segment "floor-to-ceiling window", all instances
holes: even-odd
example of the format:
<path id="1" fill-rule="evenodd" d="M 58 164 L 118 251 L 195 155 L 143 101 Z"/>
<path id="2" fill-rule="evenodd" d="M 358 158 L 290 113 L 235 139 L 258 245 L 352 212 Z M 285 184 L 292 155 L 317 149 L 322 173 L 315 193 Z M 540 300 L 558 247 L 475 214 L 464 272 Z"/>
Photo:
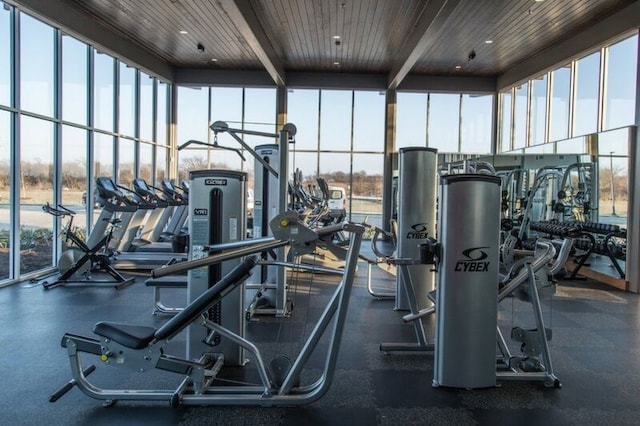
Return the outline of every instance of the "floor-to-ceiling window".
<path id="1" fill-rule="evenodd" d="M 321 90 L 320 95 L 319 162 L 318 175 L 325 179 L 330 188 L 341 188 L 345 194 L 350 194 L 352 125 L 353 92 L 348 90 Z"/>
<path id="2" fill-rule="evenodd" d="M 20 144 L 19 148 L 21 155 L 19 180 L 20 206 L 20 226 L 19 230 L 20 252 L 20 273 L 25 274 L 53 265 L 53 217 L 44 214 L 41 207 L 46 203 L 54 203 L 54 187 L 53 183 L 54 165 L 54 127 L 52 122 L 28 116 L 22 115 L 20 119 Z"/>
<path id="3" fill-rule="evenodd" d="M 77 212 L 74 224 L 82 233 L 89 230 L 91 222 L 87 214 L 92 209 L 93 187 L 90 182 L 97 176 L 120 177 L 121 183 L 129 183 L 139 170 L 146 177 L 165 176 L 167 166 L 169 85 L 141 72 L 124 61 L 113 57 L 33 17 L 16 7 L 3 4 L 0 13 L 0 147 L 0 281 L 15 280 L 24 275 L 57 265 L 54 232 L 63 225 L 41 210 L 44 203 L 60 203 Z M 141 135 L 145 143 L 139 148 Z M 156 157 L 162 160 L 160 164 L 154 162 Z"/>
<path id="4" fill-rule="evenodd" d="M 20 155 L 19 174 L 19 207 L 20 274 L 25 274 L 53 265 L 53 217 L 43 214 L 41 206 L 45 203 L 54 201 L 54 124 L 50 121 L 22 114 L 19 121 L 20 129 L 19 151 Z M 49 118 L 54 117 L 54 85 L 55 65 L 54 61 L 55 33 L 53 28 L 25 14 L 20 13 L 20 75 L 20 109 Z"/>
<path id="5" fill-rule="evenodd" d="M 14 229 L 11 225 L 11 209 L 10 204 L 12 192 L 11 177 L 11 155 L 12 149 L 11 136 L 12 128 L 11 123 L 13 114 L 0 109 L 0 281 L 9 278 L 11 274 L 11 252 Z M 13 61 L 12 50 L 12 30 L 13 8 L 3 6 L 0 10 L 0 69 L 5 71 L 0 73 L 0 105 L 7 107 L 12 107 L 11 92 L 11 85 Z"/>
<path id="6" fill-rule="evenodd" d="M 12 193 L 11 180 L 12 176 L 11 171 L 11 120 L 12 114 L 6 111 L 0 110 L 0 280 L 6 279 L 10 277 L 10 267 L 13 230 L 10 218 L 11 210 L 10 205 Z"/>
<path id="7" fill-rule="evenodd" d="M 368 223 L 382 226 L 382 175 L 385 129 L 384 125 L 385 107 L 385 93 L 377 91 L 290 89 L 287 96 L 288 112 L 288 120 L 297 126 L 296 143 L 290 155 L 290 166 L 301 171 L 303 189 L 310 192 L 317 191 L 317 177 L 324 179 L 330 188 L 341 189 L 348 199 L 345 210 L 350 220 L 359 221 L 367 219 Z"/>
<path id="8" fill-rule="evenodd" d="M 297 128 L 297 133 L 295 137 L 296 143 L 291 147 L 290 154 L 290 159 L 289 163 L 292 171 L 298 169 L 302 172 L 304 176 L 308 176 L 312 179 L 317 175 L 319 132 L 319 113 L 320 91 L 309 89 L 289 89 L 287 96 L 287 117 L 288 121 L 295 124 Z"/>

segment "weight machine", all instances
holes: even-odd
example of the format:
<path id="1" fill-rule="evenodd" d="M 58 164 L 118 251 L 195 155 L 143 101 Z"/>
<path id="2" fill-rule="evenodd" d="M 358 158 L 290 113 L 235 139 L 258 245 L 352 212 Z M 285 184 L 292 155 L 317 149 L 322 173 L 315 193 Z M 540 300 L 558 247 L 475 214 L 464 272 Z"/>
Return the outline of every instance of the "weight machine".
<path id="1" fill-rule="evenodd" d="M 226 260 L 249 256 L 160 328 L 104 322 L 97 323 L 94 328 L 95 337 L 85 337 L 67 333 L 61 343 L 68 353 L 73 379 L 49 398 L 53 403 L 75 386 L 88 396 L 112 404 L 119 400 L 140 401 L 166 401 L 175 407 L 183 405 L 227 405 L 294 406 L 314 402 L 323 396 L 330 387 L 336 364 L 358 260 L 358 254 L 364 230 L 362 226 L 348 223 L 312 230 L 302 223 L 294 212 L 284 212 L 269 222 L 274 235 L 273 240 L 157 269 L 152 273 L 156 277 L 207 268 Z M 318 238 L 336 231 L 350 232 L 347 263 L 343 277 L 295 360 L 289 365 L 283 365 L 280 358 L 273 358 L 270 372 L 261 352 L 255 344 L 211 319 L 208 308 L 221 301 L 241 284 L 260 261 L 253 254 L 286 246 L 299 255 L 314 250 Z M 222 336 L 253 354 L 261 384 L 238 386 L 215 382 L 225 363 L 225 357 L 210 348 L 196 360 L 179 358 L 165 353 L 165 344 L 188 327 L 199 327 L 205 330 L 209 342 L 216 336 Z M 135 372 L 162 371 L 181 375 L 185 377 L 175 389 L 146 390 L 126 389 L 101 389 L 86 379 L 96 368 L 92 365 L 84 369 L 80 359 L 80 353 L 97 356 L 103 364 Z M 323 335 L 329 338 L 328 348 L 321 377 L 309 385 L 298 385 L 300 377 Z"/>

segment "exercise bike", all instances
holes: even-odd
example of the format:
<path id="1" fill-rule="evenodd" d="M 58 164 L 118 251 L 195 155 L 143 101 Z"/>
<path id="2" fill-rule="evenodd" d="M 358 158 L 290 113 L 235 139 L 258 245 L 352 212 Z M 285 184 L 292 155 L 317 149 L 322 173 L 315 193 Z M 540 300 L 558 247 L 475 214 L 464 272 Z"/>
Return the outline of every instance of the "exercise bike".
<path id="1" fill-rule="evenodd" d="M 56 209 L 48 203 L 42 207 L 43 211 L 55 217 L 65 218 L 70 217 L 60 234 L 64 236 L 64 241 L 68 247 L 59 258 L 57 266 L 61 275 L 53 282 L 43 281 L 43 286 L 46 290 L 59 286 L 73 283 L 91 286 L 112 286 L 118 289 L 128 285 L 134 282 L 134 278 L 125 278 L 110 265 L 110 255 L 107 250 L 108 244 L 111 239 L 114 226 L 121 221 L 118 217 L 109 219 L 110 226 L 101 240 L 90 248 L 77 233 L 73 231 L 73 220 L 76 213 L 60 204 Z M 104 271 L 114 279 L 108 280 L 96 280 L 92 279 L 92 272 Z"/>

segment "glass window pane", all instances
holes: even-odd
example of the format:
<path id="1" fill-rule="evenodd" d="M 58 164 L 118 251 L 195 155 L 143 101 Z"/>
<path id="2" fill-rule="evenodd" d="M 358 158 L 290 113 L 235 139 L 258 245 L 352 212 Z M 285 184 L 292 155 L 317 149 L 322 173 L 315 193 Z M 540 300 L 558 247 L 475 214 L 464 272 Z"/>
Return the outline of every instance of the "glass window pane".
<path id="1" fill-rule="evenodd" d="M 300 170 L 304 176 L 309 176 L 315 178 L 318 173 L 317 167 L 318 161 L 318 154 L 315 152 L 296 152 L 291 149 L 289 159 L 289 166 L 292 171 Z"/>
<path id="2" fill-rule="evenodd" d="M 576 62 L 577 71 L 576 72 L 576 89 L 574 115 L 574 136 L 597 132 L 598 106 L 599 82 L 600 56 L 600 52 L 596 52 Z"/>
<path id="3" fill-rule="evenodd" d="M 297 89 L 288 91 L 287 100 L 287 120 L 297 126 L 297 133 L 295 137 L 296 142 L 292 149 L 303 150 L 318 150 L 318 112 L 319 90 Z"/>
<path id="4" fill-rule="evenodd" d="M 11 57 L 11 28 L 12 8 L 8 7 L 4 7 L 0 9 L 0 69 L 5 70 L 0 73 L 0 104 L 7 105 L 7 106 L 11 105 L 11 80 L 13 65 Z M 0 278 L 2 278 L 1 273 Z"/>
<path id="5" fill-rule="evenodd" d="M 619 129 L 598 133 L 598 150 L 600 155 L 608 154 L 612 152 L 617 156 L 628 156 L 628 148 L 631 140 L 634 141 L 632 136 L 633 132 L 626 128 L 624 129 Z"/>
<path id="6" fill-rule="evenodd" d="M 0 253 L 0 281 L 9 277 L 9 269 L 11 242 L 10 226 L 6 226 L 10 223 L 10 213 L 11 187 L 10 183 L 11 175 L 11 169 L 10 165 L 11 157 L 11 115 L 9 112 L 0 110 L 0 222 L 5 225 L 0 228 L 0 242 L 2 242 Z"/>
<path id="7" fill-rule="evenodd" d="M 94 127 L 109 131 L 114 131 L 114 60 L 111 56 L 94 51 Z"/>
<path id="8" fill-rule="evenodd" d="M 350 167 L 351 155 L 347 153 L 321 153 L 319 158 L 320 162 L 320 170 L 319 175 L 326 180 L 329 187 L 339 187 L 344 189 L 348 196 L 350 192 Z"/>
<path id="9" fill-rule="evenodd" d="M 136 70 L 120 62 L 119 67 L 119 133 L 123 135 L 132 136 L 136 136 L 135 131 L 135 107 L 136 101 L 135 96 L 136 74 Z"/>
<path id="10" fill-rule="evenodd" d="M 606 87 L 605 91 L 606 95 L 605 104 L 605 121 L 604 126 L 605 130 L 624 126 L 633 125 L 635 122 L 635 109 L 637 62 L 638 37 L 634 36 L 608 48 L 608 59 L 607 74 L 605 83 Z"/>
<path id="11" fill-rule="evenodd" d="M 192 139 L 203 142 L 207 142 L 208 126 L 208 88 L 178 87 L 177 124 L 177 144 L 179 146 Z"/>
<path id="12" fill-rule="evenodd" d="M 515 90 L 515 102 L 514 125 L 514 138 L 513 149 L 516 149 L 525 147 L 527 142 L 527 100 L 528 84 L 524 83 Z"/>
<path id="13" fill-rule="evenodd" d="M 167 111 L 169 92 L 169 85 L 163 82 L 158 81 L 157 111 L 156 143 L 163 145 L 168 145 L 167 131 L 168 123 Z"/>
<path id="14" fill-rule="evenodd" d="M 511 136 L 512 114 L 512 97 L 511 92 L 506 92 L 501 94 L 501 134 L 500 132 L 501 140 L 500 138 L 501 144 L 500 151 L 503 152 L 507 151 L 511 149 Z"/>
<path id="15" fill-rule="evenodd" d="M 571 66 L 567 65 L 552 72 L 552 92 L 550 120 L 550 141 L 556 141 L 568 138 L 569 109 L 569 105 L 571 78 Z"/>
<path id="16" fill-rule="evenodd" d="M 189 172 L 193 170 L 201 170 L 210 168 L 208 158 L 208 149 L 186 149 L 179 152 L 178 179 L 180 181 L 189 179 Z"/>
<path id="17" fill-rule="evenodd" d="M 94 162 L 94 175 L 90 185 L 90 189 L 87 193 L 86 201 L 90 199 L 95 200 L 95 177 L 107 177 L 112 178 L 115 182 L 114 160 L 114 142 L 115 138 L 112 136 L 96 132 L 94 134 L 93 148 Z M 88 225 L 90 228 L 97 218 L 101 210 L 97 208 L 94 212 L 94 220 L 89 223 Z"/>
<path id="18" fill-rule="evenodd" d="M 251 89 L 245 89 L 244 129 L 272 133 L 276 133 L 276 89 L 267 88 L 263 89 L 259 89 L 255 88 Z M 252 147 L 257 145 L 277 143 L 277 138 L 268 138 L 256 136 L 245 135 L 244 141 Z"/>
<path id="19" fill-rule="evenodd" d="M 48 25 L 21 12 L 20 17 L 20 50 L 21 94 L 20 105 L 22 109 L 47 116 L 53 117 L 54 107 L 54 29 Z"/>
<path id="20" fill-rule="evenodd" d="M 135 173 L 134 165 L 135 163 L 135 142 L 131 140 L 121 138 L 119 139 L 118 166 L 118 176 L 117 183 L 126 187 L 130 187 L 132 183 Z"/>
<path id="21" fill-rule="evenodd" d="M 397 102 L 395 150 L 398 151 L 400 148 L 414 146 L 426 147 L 427 123 L 427 93 L 397 93 Z"/>
<path id="22" fill-rule="evenodd" d="M 53 266 L 53 216 L 43 215 L 41 206 L 48 202 L 53 203 L 53 123 L 51 122 L 22 115 L 20 119 L 21 134 L 20 138 L 21 166 L 20 182 L 20 275 Z"/>
<path id="23" fill-rule="evenodd" d="M 153 145 L 145 143 L 139 143 L 139 175 L 138 177 L 143 179 L 150 185 L 155 183 L 153 180 Z"/>
<path id="24" fill-rule="evenodd" d="M 140 71 L 140 139 L 147 141 L 153 141 L 153 98 L 154 82 L 153 78 Z"/>
<path id="25" fill-rule="evenodd" d="M 63 205 L 73 210 L 77 213 L 74 219 L 74 226 L 82 229 L 83 233 L 86 231 L 86 205 L 87 195 L 86 191 L 87 167 L 87 131 L 72 126 L 62 125 L 62 132 L 61 152 L 62 160 L 62 187 L 61 200 Z"/>
<path id="26" fill-rule="evenodd" d="M 167 149 L 158 145 L 156 148 L 156 153 L 155 176 L 155 181 L 157 185 L 164 179 L 168 177 L 168 174 L 166 173 L 167 165 Z"/>
<path id="27" fill-rule="evenodd" d="M 351 129 L 352 107 L 352 91 L 344 91 L 322 90 L 320 95 L 321 99 L 320 124 L 320 150 L 338 150 L 351 151 Z"/>
<path id="28" fill-rule="evenodd" d="M 382 228 L 382 199 L 383 177 L 383 168 L 384 158 L 382 154 L 353 154 L 353 169 L 350 205 L 349 210 L 351 214 L 350 220 L 357 222 L 362 222 L 366 218 L 368 224 Z"/>
<path id="29" fill-rule="evenodd" d="M 462 100 L 461 152 L 468 153 L 491 153 L 493 113 L 493 95 L 463 95 Z"/>
<path id="30" fill-rule="evenodd" d="M 243 89 L 239 87 L 232 88 L 211 88 L 211 117 L 210 122 L 223 121 L 227 123 L 230 128 L 243 128 L 243 112 L 242 108 L 243 96 Z M 225 169 L 241 170 L 243 163 L 240 157 L 231 151 L 212 149 L 205 157 L 209 168 L 213 167 Z M 236 149 L 242 149 L 241 145 L 228 133 L 218 134 L 218 142 L 221 146 L 230 147 Z M 273 143 L 273 140 L 261 138 L 257 138 L 258 143 Z M 249 142 L 251 136 L 238 134 L 243 140 Z M 259 126 L 259 130 L 273 131 L 272 127 L 267 128 Z M 210 134 L 210 142 L 214 141 L 214 133 L 209 130 Z M 271 109 L 275 109 L 275 104 L 272 104 Z M 253 161 L 248 159 L 252 166 Z M 251 166 L 244 165 L 245 169 Z M 246 117 L 245 120 L 249 121 Z"/>
<path id="31" fill-rule="evenodd" d="M 227 122 L 231 128 L 241 128 L 243 116 L 242 106 L 243 98 L 243 89 L 240 87 L 211 87 L 211 122 L 220 121 Z"/>
<path id="32" fill-rule="evenodd" d="M 436 149 L 441 152 L 459 152 L 459 134 L 460 98 L 460 94 L 430 94 L 429 105 L 428 146 Z"/>
<path id="33" fill-rule="evenodd" d="M 88 59 L 87 54 L 88 50 L 87 45 L 68 35 L 63 35 L 62 42 L 62 119 L 68 121 L 87 125 L 87 75 Z"/>
<path id="34" fill-rule="evenodd" d="M 537 79 L 532 80 L 532 97 L 530 115 L 530 145 L 537 145 L 545 142 L 545 128 L 547 97 L 547 73 L 545 75 Z"/>
<path id="35" fill-rule="evenodd" d="M 623 227 L 627 227 L 628 191 L 628 172 L 629 158 L 625 156 L 618 156 L 616 152 L 612 151 L 607 152 L 607 145 L 599 147 L 601 148 L 598 158 L 599 167 L 598 174 L 599 178 L 598 199 L 598 214 L 599 222 L 604 223 L 612 223 L 617 224 Z"/>
<path id="36" fill-rule="evenodd" d="M 373 151 L 384 152 L 385 127 L 385 112 L 386 106 L 385 93 L 381 92 L 355 91 L 354 98 L 353 151 Z"/>
<path id="37" fill-rule="evenodd" d="M 114 177 L 114 164 L 113 160 L 114 152 L 114 138 L 115 137 L 96 132 L 94 135 L 94 178 L 99 177 Z"/>

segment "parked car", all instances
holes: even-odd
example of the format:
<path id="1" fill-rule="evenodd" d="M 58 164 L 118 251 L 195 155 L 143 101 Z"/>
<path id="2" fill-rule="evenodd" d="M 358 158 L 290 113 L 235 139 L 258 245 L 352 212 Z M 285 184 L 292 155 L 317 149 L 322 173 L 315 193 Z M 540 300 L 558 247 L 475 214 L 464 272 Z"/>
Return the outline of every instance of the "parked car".
<path id="1" fill-rule="evenodd" d="M 346 192 L 343 188 L 337 187 L 329 187 L 329 199 L 328 203 L 329 211 L 329 215 L 334 218 L 338 221 L 342 221 L 346 216 L 346 207 L 347 203 L 346 196 Z"/>

